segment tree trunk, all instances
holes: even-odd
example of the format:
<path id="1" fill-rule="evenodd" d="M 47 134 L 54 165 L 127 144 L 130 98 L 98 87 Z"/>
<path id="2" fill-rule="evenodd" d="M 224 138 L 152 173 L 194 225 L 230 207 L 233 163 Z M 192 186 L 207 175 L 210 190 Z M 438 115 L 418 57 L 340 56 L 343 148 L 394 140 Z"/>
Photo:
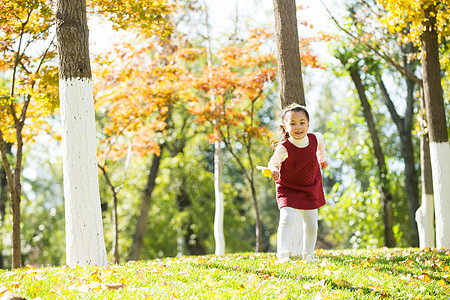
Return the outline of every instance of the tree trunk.
<path id="1" fill-rule="evenodd" d="M 406 76 L 407 92 L 406 100 L 407 106 L 405 116 L 403 120 L 403 130 L 399 130 L 401 141 L 402 152 L 405 165 L 405 190 L 408 201 L 410 224 L 412 232 L 411 239 L 413 248 L 419 246 L 418 226 L 414 215 L 419 207 L 419 179 L 414 156 L 414 148 L 412 140 L 412 136 L 414 111 L 414 104 L 415 100 L 414 93 L 416 82 L 410 78 Z M 406 69 L 414 74 L 417 62 L 418 61 L 411 61 L 408 55 L 417 53 L 412 43 L 408 43 L 405 47 L 405 51 L 403 55 L 404 64 Z"/>
<path id="2" fill-rule="evenodd" d="M 255 231 L 256 229 L 256 252 L 262 252 L 262 228 L 260 218 L 258 201 L 257 200 L 255 185 L 255 184 L 252 178 L 249 182 L 251 187 L 252 195 L 253 202 L 255 210 L 256 218 Z"/>
<path id="3" fill-rule="evenodd" d="M 275 29 L 277 41 L 277 55 L 280 90 L 281 105 L 283 108 L 295 102 L 301 105 L 306 105 L 301 70 L 301 65 L 297 24 L 295 0 L 273 0 L 275 21 Z"/>
<path id="4" fill-rule="evenodd" d="M 140 213 L 133 238 L 129 259 L 132 260 L 140 260 L 141 252 L 145 235 L 146 227 L 148 220 L 152 197 L 153 191 L 156 185 L 156 179 L 160 165 L 165 145 L 161 143 L 160 147 L 161 151 L 159 156 L 155 155 L 154 154 L 146 186 L 140 208 Z"/>
<path id="5" fill-rule="evenodd" d="M 427 21 L 423 23 L 423 31 L 421 35 L 422 49 L 423 85 L 429 136 L 430 140 L 430 153 L 432 169 L 434 197 L 435 203 L 436 229 L 436 244 L 437 248 L 450 248 L 450 145 L 448 141 L 448 135 L 441 82 L 439 55 L 439 48 L 438 35 L 436 31 L 436 7 L 431 3 L 427 9 L 426 7 L 425 16 Z"/>
<path id="6" fill-rule="evenodd" d="M 5 168 L 2 163 L 1 165 L 0 170 L 0 220 L 4 220 L 6 212 L 6 205 L 8 202 L 8 186 Z M 9 143 L 5 143 L 5 152 L 7 157 L 10 153 L 11 155 L 11 146 L 13 146 Z"/>
<path id="7" fill-rule="evenodd" d="M 407 199 L 410 223 L 411 233 L 411 246 L 416 247 L 419 245 L 418 228 L 415 216 L 416 212 L 419 207 L 419 188 L 418 175 L 415 164 L 414 154 L 414 150 L 412 142 L 411 131 L 407 131 L 402 133 L 401 139 L 404 139 L 404 142 L 401 142 L 401 146 L 403 159 L 405 164 L 405 191 Z"/>
<path id="8" fill-rule="evenodd" d="M 381 78 L 378 78 L 378 83 L 384 97 L 384 101 L 396 126 L 400 138 L 401 152 L 405 166 L 405 191 L 407 198 L 411 231 L 411 246 L 416 247 L 418 246 L 418 229 L 415 214 L 419 206 L 418 176 L 415 164 L 414 154 L 414 150 L 411 133 L 412 127 L 413 105 L 413 94 L 415 82 L 406 77 L 407 87 L 407 107 L 405 117 L 401 118 L 398 114 Z"/>
<path id="9" fill-rule="evenodd" d="M 215 255 L 225 255 L 225 242 L 223 225 L 224 221 L 224 201 L 222 185 L 222 152 L 219 141 L 215 141 L 214 162 L 214 177 L 215 199 L 215 209 L 214 226 L 215 248 Z"/>
<path id="10" fill-rule="evenodd" d="M 220 144 L 220 141 L 216 141 L 214 145 L 215 146 L 214 157 L 214 178 L 215 200 L 214 234 L 215 242 L 215 255 L 225 255 L 225 241 L 223 228 L 224 216 L 224 199 L 223 195 L 222 182 L 222 152 Z M 205 21 L 207 33 L 206 37 L 207 45 L 207 63 L 209 67 L 212 67 L 212 51 L 210 34 L 209 25 L 209 19 L 208 8 L 205 1 L 203 1 L 203 4 L 205 12 Z M 214 94 L 211 97 L 211 102 L 214 102 Z"/>
<path id="11" fill-rule="evenodd" d="M 10 195 L 12 216 L 13 217 L 12 228 L 12 268 L 20 268 L 22 264 L 21 247 L 21 234 L 20 230 L 21 214 L 20 208 L 21 196 L 21 182 L 20 180 L 22 168 L 22 154 L 23 148 L 22 131 L 24 124 L 27 106 L 29 102 L 29 97 L 24 106 L 20 120 L 16 117 L 13 104 L 10 105 L 11 110 L 14 120 L 14 124 L 16 132 L 17 147 L 16 158 L 16 164 L 13 171 L 7 157 L 7 146 L 5 141 L 4 141 L 2 132 L 0 130 L 0 150 Z"/>
<path id="12" fill-rule="evenodd" d="M 114 189 L 113 192 L 113 209 L 112 213 L 113 233 L 113 243 L 112 250 L 114 259 L 113 263 L 118 264 L 120 261 L 120 257 L 118 241 L 119 240 L 118 227 L 118 218 L 117 209 L 118 203 L 117 194 Z"/>
<path id="13" fill-rule="evenodd" d="M 182 248 L 186 249 L 186 255 L 202 255 L 206 254 L 206 251 L 192 228 L 193 220 L 192 214 L 188 210 L 187 217 L 187 222 L 183 222 L 181 225 L 181 230 L 183 233 L 184 237 L 182 238 L 184 245 Z M 177 196 L 177 204 L 180 212 L 186 211 L 192 204 L 192 203 L 186 190 L 186 182 L 185 178 L 181 178 L 182 182 L 179 188 L 179 192 Z"/>
<path id="14" fill-rule="evenodd" d="M 5 218 L 6 210 L 6 204 L 9 200 L 8 195 L 8 187 L 6 173 L 2 163 L 0 170 L 0 230 L 2 226 L 3 228 Z M 4 269 L 5 267 L 3 259 L 2 250 L 3 252 L 3 237 L 0 237 L 0 269 Z M 6 154 L 10 154 L 11 148 L 11 144 L 7 143 L 6 142 L 5 149 Z"/>
<path id="15" fill-rule="evenodd" d="M 66 223 L 66 261 L 69 266 L 107 265 L 107 259 L 104 239 L 99 190 L 96 148 L 95 115 L 94 108 L 92 78 L 90 66 L 88 32 L 85 0 L 80 1 L 70 0 L 58 0 L 56 12 L 56 31 L 58 44 L 60 99 L 62 135 L 64 188 Z"/>
<path id="16" fill-rule="evenodd" d="M 420 145 L 421 149 L 421 164 L 422 186 L 422 204 L 416 212 L 416 219 L 418 224 L 419 238 L 419 245 L 422 250 L 427 247 L 434 248 L 435 246 L 434 213 L 434 205 L 433 186 L 430 155 L 429 141 L 428 134 L 421 135 L 421 141 Z"/>
<path id="17" fill-rule="evenodd" d="M 396 243 L 393 231 L 393 221 L 392 196 L 389 190 L 387 179 L 387 169 L 384 154 L 382 150 L 377 130 L 373 118 L 370 105 L 365 94 L 365 89 L 363 85 L 359 74 L 357 68 L 352 68 L 349 70 L 352 79 L 356 87 L 363 109 L 363 113 L 368 127 L 374 150 L 379 174 L 379 179 L 381 199 L 383 207 L 384 233 L 385 239 L 385 246 L 390 247 L 395 247 L 395 243 Z"/>

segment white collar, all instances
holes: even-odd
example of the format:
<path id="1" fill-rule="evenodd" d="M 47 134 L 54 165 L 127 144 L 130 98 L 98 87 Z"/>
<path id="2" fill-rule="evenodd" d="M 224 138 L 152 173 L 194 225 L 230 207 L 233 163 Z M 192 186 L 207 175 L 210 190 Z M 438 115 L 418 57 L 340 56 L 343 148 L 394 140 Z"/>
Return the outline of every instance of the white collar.
<path id="1" fill-rule="evenodd" d="M 308 135 L 304 135 L 306 136 L 301 139 L 296 139 L 292 137 L 289 137 L 288 140 L 293 144 L 298 147 L 303 148 L 309 145 L 309 140 Z"/>

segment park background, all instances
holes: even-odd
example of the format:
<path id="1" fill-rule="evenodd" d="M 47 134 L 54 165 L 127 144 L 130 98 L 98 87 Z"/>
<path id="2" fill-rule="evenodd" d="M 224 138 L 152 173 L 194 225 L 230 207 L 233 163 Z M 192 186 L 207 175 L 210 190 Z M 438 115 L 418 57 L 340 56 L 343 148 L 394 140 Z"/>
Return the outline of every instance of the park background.
<path id="1" fill-rule="evenodd" d="M 203 67 L 209 65 L 206 58 L 207 38 L 205 23 L 205 8 L 211 9 L 210 19 L 213 63 L 217 66 L 233 65 L 227 69 L 217 69 L 215 90 L 224 87 L 224 98 L 243 115 L 231 110 L 225 118 L 234 121 L 228 124 L 231 152 L 223 141 L 223 179 L 225 207 L 224 229 L 227 253 L 255 251 L 255 212 L 249 184 L 244 177 L 242 167 L 250 172 L 258 165 L 266 165 L 272 152 L 270 142 L 277 139 L 280 105 L 276 80 L 271 72 L 276 65 L 276 47 L 273 35 L 273 14 L 271 1 L 227 2 L 226 9 L 211 2 L 187 2 L 183 13 L 172 15 L 176 30 L 162 43 L 156 35 L 146 36 L 140 27 L 115 30 L 99 16 L 90 15 L 93 79 L 95 87 L 99 164 L 100 193 L 105 237 L 109 260 L 113 261 L 114 226 L 112 217 L 113 189 L 117 192 L 118 253 L 121 261 L 181 255 L 196 255 L 214 252 L 213 224 L 214 220 L 213 143 L 215 124 L 210 124 L 211 116 L 207 114 L 208 98 Z M 377 77 L 381 73 L 399 117 L 407 115 L 407 85 L 403 76 L 364 43 L 380 42 L 376 45 L 396 61 L 402 61 L 405 55 L 402 36 L 388 31 L 376 15 L 383 8 L 375 3 L 359 2 L 325 2 L 341 27 L 359 37 L 353 39 L 332 21 L 321 3 L 309 1 L 298 12 L 306 103 L 311 113 L 311 130 L 324 133 L 330 164 L 324 171 L 323 178 L 328 205 L 320 209 L 319 247 L 336 249 L 357 248 L 378 248 L 385 245 L 380 175 L 359 97 L 349 74 L 349 65 L 357 62 L 372 110 L 387 168 L 387 187 L 392 198 L 395 247 L 419 246 L 418 235 L 408 203 L 405 161 L 398 130 L 380 92 Z M 34 117 L 41 113 L 40 121 L 30 120 L 24 155 L 22 207 L 22 252 L 24 264 L 45 265 L 62 265 L 65 260 L 64 208 L 61 154 L 59 150 L 59 118 L 52 69 L 57 64 L 55 57 L 47 62 L 48 77 L 41 80 L 48 95 L 39 96 L 36 102 L 49 109 L 46 119 L 37 108 Z M 275 251 L 278 217 L 273 182 L 255 172 L 255 187 L 262 227 L 262 252 Z M 1 179 L 0 268 L 10 268 L 11 218 L 6 181 Z M 409 130 L 414 151 L 412 165 L 416 168 L 417 205 L 420 198 L 420 162 L 421 110 L 417 86 L 414 91 L 413 114 Z M 138 256 L 131 257 L 143 200 L 149 202 L 145 236 Z M 443 85 L 448 119 L 448 48 L 443 38 L 442 55 Z M 267 71 L 260 86 L 246 85 L 261 67 Z M 48 38 L 38 42 L 29 54 L 38 56 L 52 38 L 51 33 Z M 247 111 L 253 90 L 261 86 L 261 94 L 252 111 Z M 2 68 L 2 90 L 8 90 L 11 71 Z M 233 98 L 230 92 L 239 78 L 239 87 L 248 97 Z M 421 74 L 416 48 L 406 54 Z M 245 131 L 249 115 L 253 118 L 261 131 Z M 177 64 L 172 68 L 162 68 L 168 56 L 176 54 Z M 252 137 L 251 164 L 243 140 L 247 142 L 245 132 Z M 254 56 L 246 61 L 238 56 L 250 48 Z M 155 161 L 159 164 L 153 187 L 150 180 Z M 189 71 L 196 80 L 188 81 L 178 75 Z M 170 107 L 172 119 L 165 124 L 163 119 Z M 22 98 L 27 92 L 25 74 L 19 82 L 24 83 Z M 238 78 L 235 82 L 224 81 L 231 76 Z M 236 156 L 242 158 L 242 166 L 237 163 Z M 238 55 L 226 56 L 233 51 Z"/>

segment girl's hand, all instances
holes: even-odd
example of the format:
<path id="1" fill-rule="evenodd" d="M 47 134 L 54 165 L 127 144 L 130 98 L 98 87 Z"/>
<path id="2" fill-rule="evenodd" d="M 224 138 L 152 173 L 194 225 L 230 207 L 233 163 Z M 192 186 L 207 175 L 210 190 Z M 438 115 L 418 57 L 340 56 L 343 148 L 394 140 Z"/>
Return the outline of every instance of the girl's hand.
<path id="1" fill-rule="evenodd" d="M 271 176 L 274 181 L 278 181 L 280 179 L 280 175 L 279 171 L 272 171 L 272 172 Z"/>
<path id="2" fill-rule="evenodd" d="M 320 165 L 323 170 L 327 165 L 327 161 L 323 161 L 325 162 L 321 162 Z"/>

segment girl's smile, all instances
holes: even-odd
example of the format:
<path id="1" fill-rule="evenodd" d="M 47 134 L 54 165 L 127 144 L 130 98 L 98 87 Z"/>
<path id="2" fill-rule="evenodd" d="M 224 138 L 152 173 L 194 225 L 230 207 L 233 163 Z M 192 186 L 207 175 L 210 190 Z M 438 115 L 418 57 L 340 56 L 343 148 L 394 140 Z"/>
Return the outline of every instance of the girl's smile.
<path id="1" fill-rule="evenodd" d="M 306 115 L 303 111 L 298 112 L 294 111 L 290 111 L 286 113 L 284 120 L 285 120 L 284 125 L 285 130 L 290 134 L 288 135 L 295 139 L 301 139 L 305 137 L 308 131 L 309 127 L 309 121 Z"/>

